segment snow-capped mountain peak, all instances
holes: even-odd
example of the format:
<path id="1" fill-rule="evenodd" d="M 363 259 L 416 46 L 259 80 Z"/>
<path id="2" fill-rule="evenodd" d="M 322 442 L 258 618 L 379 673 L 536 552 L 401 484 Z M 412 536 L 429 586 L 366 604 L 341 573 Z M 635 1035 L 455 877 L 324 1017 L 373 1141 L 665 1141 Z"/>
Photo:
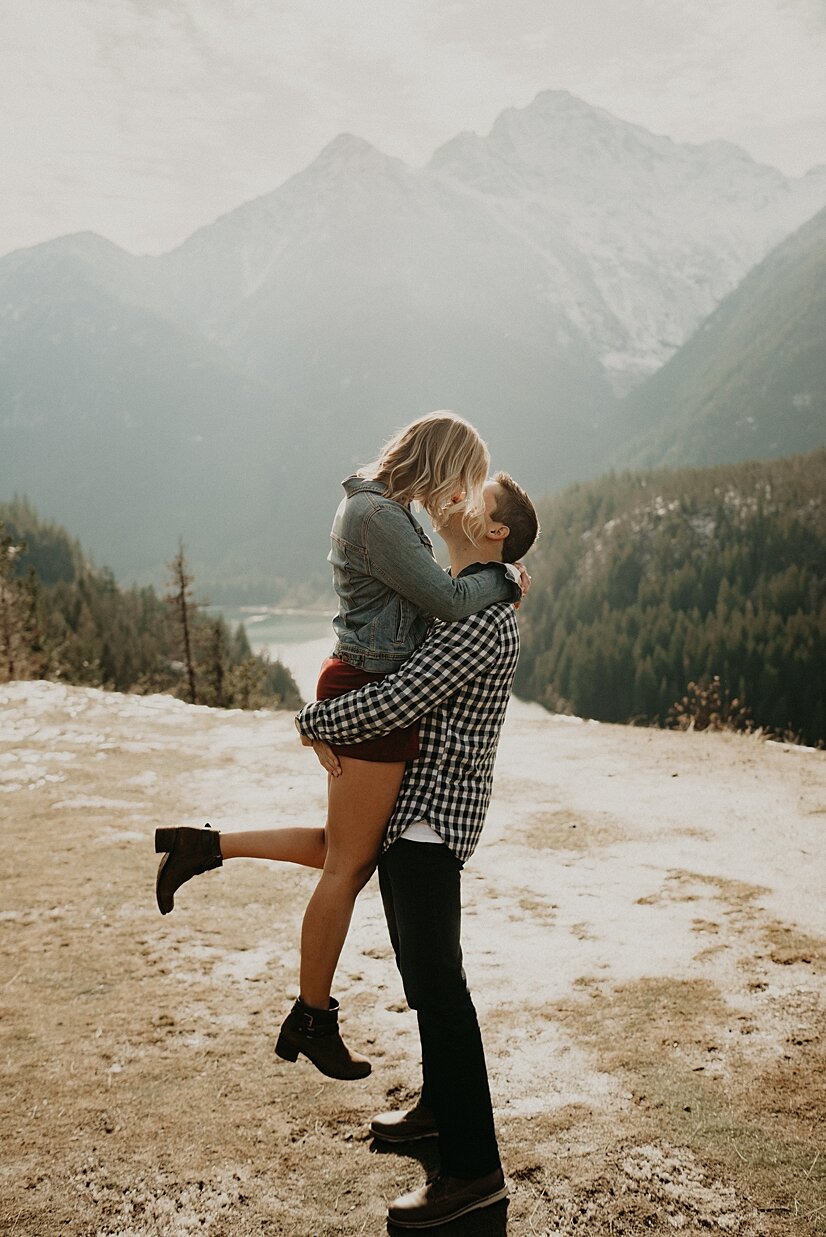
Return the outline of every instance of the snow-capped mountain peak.
<path id="1" fill-rule="evenodd" d="M 826 178 L 790 180 L 774 168 L 759 164 L 731 142 L 679 143 L 624 120 L 565 91 L 544 91 L 525 107 L 508 109 L 499 116 L 487 137 L 464 133 L 436 151 L 428 169 L 442 180 L 473 194 L 480 206 L 525 240 L 536 252 L 543 299 L 557 301 L 597 347 L 604 368 L 619 392 L 662 365 L 693 329 L 769 249 L 826 202 Z"/>

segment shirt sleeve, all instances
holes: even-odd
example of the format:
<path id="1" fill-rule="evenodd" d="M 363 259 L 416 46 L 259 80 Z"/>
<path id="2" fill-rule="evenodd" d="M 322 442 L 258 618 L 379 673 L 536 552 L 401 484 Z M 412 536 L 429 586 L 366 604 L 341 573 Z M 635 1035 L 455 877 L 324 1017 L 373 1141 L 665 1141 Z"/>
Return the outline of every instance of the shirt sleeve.
<path id="1" fill-rule="evenodd" d="M 370 574 L 413 603 L 424 614 L 452 623 L 497 602 L 518 600 L 521 595 L 517 572 L 508 570 L 505 564 L 491 563 L 471 575 L 453 578 L 441 568 L 405 514 L 392 503 L 381 503 L 371 515 L 365 528 L 366 550 Z"/>
<path id="2" fill-rule="evenodd" d="M 341 696 L 308 704 L 296 716 L 297 729 L 308 737 L 334 743 L 352 743 L 379 736 L 410 724 L 431 711 L 467 683 L 482 676 L 499 662 L 501 655 L 499 625 L 494 613 L 485 611 L 453 624 L 436 626 L 420 648 L 406 661 L 398 672 Z"/>

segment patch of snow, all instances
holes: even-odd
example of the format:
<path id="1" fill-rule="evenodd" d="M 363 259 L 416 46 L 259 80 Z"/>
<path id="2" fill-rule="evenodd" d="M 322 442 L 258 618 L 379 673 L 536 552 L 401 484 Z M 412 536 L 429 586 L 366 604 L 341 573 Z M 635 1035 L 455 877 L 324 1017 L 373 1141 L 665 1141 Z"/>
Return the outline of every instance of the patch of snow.
<path id="1" fill-rule="evenodd" d="M 123 842 L 133 842 L 146 845 L 149 840 L 146 832 L 125 829 L 121 830 L 111 829 L 111 828 L 100 834 L 94 839 L 94 843 L 98 845 L 103 844 L 111 844 Z"/>
<path id="2" fill-rule="evenodd" d="M 151 770 L 147 770 L 127 780 L 124 784 L 144 788 L 149 788 L 157 784 L 158 778 L 157 774 Z"/>
<path id="3" fill-rule="evenodd" d="M 80 810 L 84 809 L 99 810 L 112 810 L 133 812 L 141 808 L 142 804 L 129 800 L 112 799 L 98 796 L 86 795 L 78 795 L 52 804 L 52 810 L 58 811 L 65 810 Z"/>

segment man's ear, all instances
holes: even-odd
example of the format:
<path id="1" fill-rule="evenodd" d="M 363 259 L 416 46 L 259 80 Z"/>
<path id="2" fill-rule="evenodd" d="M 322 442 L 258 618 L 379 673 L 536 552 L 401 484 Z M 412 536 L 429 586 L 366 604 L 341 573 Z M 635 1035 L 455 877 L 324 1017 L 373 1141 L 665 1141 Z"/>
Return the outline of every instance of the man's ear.
<path id="1" fill-rule="evenodd" d="M 510 527 L 501 523 L 497 523 L 487 530 L 486 537 L 491 540 L 499 542 L 504 542 L 510 534 Z"/>

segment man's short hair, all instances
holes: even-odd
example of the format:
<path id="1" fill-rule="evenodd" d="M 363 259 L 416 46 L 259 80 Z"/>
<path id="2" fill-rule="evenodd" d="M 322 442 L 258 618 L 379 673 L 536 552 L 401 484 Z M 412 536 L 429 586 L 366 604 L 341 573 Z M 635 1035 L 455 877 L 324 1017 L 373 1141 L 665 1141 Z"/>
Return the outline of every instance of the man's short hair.
<path id="1" fill-rule="evenodd" d="M 512 563 L 522 559 L 534 543 L 539 532 L 539 524 L 534 505 L 525 491 L 506 472 L 498 472 L 493 479 L 501 489 L 492 518 L 508 526 L 509 534 L 503 543 L 502 552 L 502 562 Z"/>

